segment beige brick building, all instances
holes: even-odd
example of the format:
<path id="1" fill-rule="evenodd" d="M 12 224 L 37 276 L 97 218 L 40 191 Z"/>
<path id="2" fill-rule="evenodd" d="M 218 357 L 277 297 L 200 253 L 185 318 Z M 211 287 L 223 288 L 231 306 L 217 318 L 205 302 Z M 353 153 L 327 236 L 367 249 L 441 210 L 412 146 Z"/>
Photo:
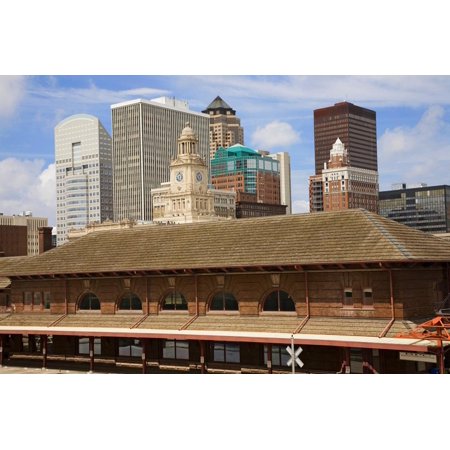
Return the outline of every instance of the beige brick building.
<path id="1" fill-rule="evenodd" d="M 235 218 L 236 193 L 232 191 L 213 189 L 208 185 L 209 173 L 207 165 L 198 152 L 198 146 L 199 142 L 192 128 L 187 123 L 178 140 L 177 158 L 170 164 L 170 181 L 162 184 L 160 188 L 152 189 L 153 222 L 160 223 L 187 223 L 217 220 L 221 218 L 230 219 Z"/>

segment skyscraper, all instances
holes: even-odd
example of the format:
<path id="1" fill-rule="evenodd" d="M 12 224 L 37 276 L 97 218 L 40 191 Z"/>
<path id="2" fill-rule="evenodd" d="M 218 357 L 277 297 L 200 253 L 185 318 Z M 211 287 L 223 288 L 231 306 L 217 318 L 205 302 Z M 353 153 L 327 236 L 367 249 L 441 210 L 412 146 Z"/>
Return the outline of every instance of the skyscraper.
<path id="1" fill-rule="evenodd" d="M 210 157 L 213 158 L 219 147 L 226 148 L 230 147 L 236 144 L 244 144 L 244 131 L 240 124 L 240 120 L 236 115 L 236 111 L 229 106 L 219 95 L 208 105 L 208 107 L 202 112 L 209 115 L 210 119 L 209 131 L 210 139 Z"/>
<path id="2" fill-rule="evenodd" d="M 315 154 L 315 175 L 309 178 L 310 212 L 320 211 L 324 210 L 324 197 L 330 194 L 323 190 L 323 186 L 321 174 L 330 158 L 330 150 L 338 138 L 346 150 L 346 167 L 362 169 L 377 172 L 376 112 L 347 102 L 341 102 L 329 107 L 314 110 L 314 132 Z"/>
<path id="3" fill-rule="evenodd" d="M 260 153 L 264 155 L 267 153 L 267 156 L 271 157 L 279 162 L 280 176 L 280 203 L 287 206 L 286 210 L 286 214 L 291 214 L 292 212 L 291 182 L 291 175 L 290 156 L 288 152 L 279 152 L 272 154 L 265 152 L 260 151 Z"/>
<path id="4" fill-rule="evenodd" d="M 65 243 L 67 239 L 67 233 L 69 229 L 86 227 L 90 222 L 101 222 L 112 217 L 112 176 L 111 153 L 111 138 L 99 119 L 93 116 L 84 114 L 69 116 L 55 127 L 56 190 L 57 194 L 57 246 Z"/>
<path id="5" fill-rule="evenodd" d="M 151 189 L 159 187 L 170 178 L 170 162 L 176 158 L 178 135 L 188 121 L 199 140 L 198 152 L 209 169 L 209 116 L 190 110 L 187 102 L 165 97 L 151 100 L 151 101 L 139 99 L 112 105 L 113 164 L 114 178 L 114 221 L 126 219 L 149 222 L 152 218 Z"/>
<path id="6" fill-rule="evenodd" d="M 348 162 L 351 167 L 357 167 L 377 171 L 377 148 L 376 125 L 376 112 L 347 102 L 341 102 L 329 107 L 318 109 L 314 111 L 314 133 L 315 155 L 315 171 L 316 175 L 321 173 L 330 156 L 330 150 L 338 137 L 341 140 L 348 152 Z"/>
<path id="7" fill-rule="evenodd" d="M 355 167 L 348 166 L 348 151 L 338 137 L 331 150 L 329 160 L 322 171 L 323 211 L 333 211 L 354 208 L 363 208 L 369 211 L 378 213 L 378 175 L 377 171 Z"/>
<path id="8" fill-rule="evenodd" d="M 266 156 L 267 152 L 258 152 L 240 144 L 236 144 L 226 149 L 220 147 L 211 162 L 211 177 L 212 183 L 216 189 L 231 190 L 237 192 L 236 214 L 237 218 L 286 214 L 286 205 L 281 204 L 280 189 L 280 167 L 281 163 L 278 159 L 271 156 Z"/>
<path id="9" fill-rule="evenodd" d="M 211 176 L 213 185 L 218 189 L 231 190 L 238 192 L 243 192 L 256 194 L 256 201 L 261 203 L 276 204 L 280 204 L 280 165 L 279 161 L 240 144 L 237 144 L 227 149 L 220 148 L 211 162 Z"/>

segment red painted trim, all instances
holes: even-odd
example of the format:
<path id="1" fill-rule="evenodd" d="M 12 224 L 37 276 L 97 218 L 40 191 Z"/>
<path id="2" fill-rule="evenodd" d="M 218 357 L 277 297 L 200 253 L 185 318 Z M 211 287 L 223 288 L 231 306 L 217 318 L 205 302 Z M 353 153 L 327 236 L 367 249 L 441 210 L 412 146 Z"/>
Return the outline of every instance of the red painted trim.
<path id="1" fill-rule="evenodd" d="M 153 339 L 186 340 L 193 340 L 214 342 L 259 343 L 263 344 L 267 343 L 288 345 L 292 342 L 290 336 L 284 337 L 260 337 L 232 336 L 188 334 L 178 334 L 167 332 L 152 332 L 130 333 L 125 330 L 122 332 L 94 331 L 61 331 L 56 328 L 49 331 L 45 328 L 40 330 L 30 330 L 22 329 L 21 334 L 41 334 L 66 336 L 89 337 L 119 337 L 141 339 L 151 338 Z M 406 351 L 428 352 L 429 348 L 426 344 L 405 344 L 395 343 L 391 344 L 387 343 L 371 343 L 348 341 L 344 339 L 338 341 L 325 339 L 314 339 L 295 337 L 293 342 L 297 345 L 324 346 L 337 347 L 360 348 Z M 18 330 L 5 329 L 0 330 L 0 334 L 20 334 Z"/>

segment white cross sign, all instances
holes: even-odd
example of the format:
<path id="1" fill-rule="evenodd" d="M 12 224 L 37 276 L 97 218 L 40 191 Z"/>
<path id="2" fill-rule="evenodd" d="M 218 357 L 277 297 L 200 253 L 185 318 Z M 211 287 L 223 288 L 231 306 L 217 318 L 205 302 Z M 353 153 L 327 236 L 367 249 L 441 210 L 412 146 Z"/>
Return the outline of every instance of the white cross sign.
<path id="1" fill-rule="evenodd" d="M 287 366 L 291 366 L 291 365 L 296 363 L 301 369 L 304 365 L 304 363 L 300 360 L 298 356 L 302 353 L 303 349 L 299 346 L 295 351 L 293 356 L 292 346 L 287 346 L 286 349 L 289 354 L 291 357 L 287 362 Z"/>

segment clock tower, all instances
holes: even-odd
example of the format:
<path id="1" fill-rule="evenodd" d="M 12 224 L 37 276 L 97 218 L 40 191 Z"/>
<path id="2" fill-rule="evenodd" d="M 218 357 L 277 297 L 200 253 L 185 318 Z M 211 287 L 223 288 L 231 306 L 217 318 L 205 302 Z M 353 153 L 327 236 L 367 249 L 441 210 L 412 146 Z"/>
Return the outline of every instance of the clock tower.
<path id="1" fill-rule="evenodd" d="M 192 129 L 187 122 L 185 127 L 182 131 L 181 135 L 178 140 L 178 146 L 177 157 L 170 165 L 170 194 L 189 193 L 197 195 L 206 193 L 208 186 L 208 169 L 205 163 L 198 153 L 198 139 Z"/>
<path id="2" fill-rule="evenodd" d="M 208 185 L 208 167 L 198 153 L 198 139 L 190 126 L 187 122 L 178 140 L 177 158 L 170 165 L 170 182 L 161 184 L 161 188 L 152 189 L 153 218 L 154 222 L 186 223 L 218 219 L 220 218 L 215 212 L 217 203 L 229 206 L 225 215 L 226 218 L 234 217 L 235 211 L 235 193 L 210 189 Z M 221 217 L 225 210 L 221 209 Z"/>

